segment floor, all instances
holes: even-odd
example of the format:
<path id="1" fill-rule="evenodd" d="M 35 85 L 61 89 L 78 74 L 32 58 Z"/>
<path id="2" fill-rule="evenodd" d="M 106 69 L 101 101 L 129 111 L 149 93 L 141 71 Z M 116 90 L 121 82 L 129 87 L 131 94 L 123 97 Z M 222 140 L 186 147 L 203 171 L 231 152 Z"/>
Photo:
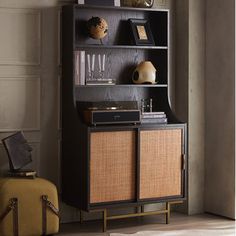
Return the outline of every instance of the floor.
<path id="1" fill-rule="evenodd" d="M 226 236 L 236 236 L 235 221 L 211 215 L 204 214 L 204 215 L 187 216 L 183 214 L 172 213 L 171 215 L 170 224 L 166 225 L 164 220 L 164 216 L 149 216 L 119 220 L 108 221 L 108 228 L 107 232 L 103 233 L 102 230 L 102 221 L 94 221 L 84 222 L 81 224 L 77 223 L 67 224 L 62 224 L 60 231 L 59 236 L 77 236 L 75 235 L 84 236 L 108 236 L 112 233 L 125 233 L 130 234 L 135 233 L 139 231 L 153 231 L 158 230 L 175 232 L 179 230 L 195 230 L 205 232 L 200 235 L 209 236 L 219 235 Z M 187 236 L 197 236 L 195 231 Z"/>

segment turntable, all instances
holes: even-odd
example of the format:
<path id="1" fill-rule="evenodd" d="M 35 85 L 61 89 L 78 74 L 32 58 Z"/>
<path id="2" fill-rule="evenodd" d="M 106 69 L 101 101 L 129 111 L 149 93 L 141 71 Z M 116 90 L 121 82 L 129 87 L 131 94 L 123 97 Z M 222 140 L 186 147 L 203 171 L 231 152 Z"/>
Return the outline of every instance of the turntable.
<path id="1" fill-rule="evenodd" d="M 79 102 L 79 103 L 78 107 L 82 107 L 83 108 L 82 112 L 84 120 L 84 122 L 90 125 L 121 124 L 133 124 L 140 123 L 140 110 L 138 109 L 138 105 L 136 101 L 103 101 L 101 102 Z"/>

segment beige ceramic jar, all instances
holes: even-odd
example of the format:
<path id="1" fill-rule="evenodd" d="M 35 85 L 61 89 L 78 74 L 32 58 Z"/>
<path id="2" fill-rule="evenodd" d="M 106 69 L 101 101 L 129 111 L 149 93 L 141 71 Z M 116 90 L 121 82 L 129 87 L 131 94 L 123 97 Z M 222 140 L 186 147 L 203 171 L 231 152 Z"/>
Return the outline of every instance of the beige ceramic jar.
<path id="1" fill-rule="evenodd" d="M 135 84 L 156 84 L 156 69 L 150 61 L 142 61 L 136 68 L 133 73 L 132 79 Z"/>

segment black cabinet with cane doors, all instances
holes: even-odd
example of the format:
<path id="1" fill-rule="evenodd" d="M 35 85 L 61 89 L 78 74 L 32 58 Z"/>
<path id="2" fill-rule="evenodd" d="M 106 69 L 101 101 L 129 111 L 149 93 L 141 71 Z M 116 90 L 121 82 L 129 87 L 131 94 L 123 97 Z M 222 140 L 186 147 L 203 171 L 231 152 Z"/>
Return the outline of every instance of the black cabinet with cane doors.
<path id="1" fill-rule="evenodd" d="M 168 92 L 169 60 L 169 10 L 116 7 L 107 7 L 72 5 L 62 7 L 62 147 L 61 169 L 62 197 L 63 201 L 72 206 L 84 211 L 103 210 L 105 219 L 116 219 L 105 215 L 106 209 L 117 207 L 136 207 L 151 203 L 167 202 L 167 207 L 162 213 L 169 215 L 169 203 L 185 200 L 187 190 L 186 125 L 178 120 L 173 113 L 169 104 Z M 153 111 L 164 111 L 168 120 L 168 124 L 111 124 L 94 126 L 83 123 L 80 104 L 84 101 L 94 102 L 101 101 L 137 101 L 139 107 L 141 99 L 148 99 L 153 98 Z M 79 85 L 75 83 L 75 52 L 85 50 L 85 55 L 90 54 L 100 55 L 105 54 L 107 62 L 105 74 L 116 81 L 116 85 Z M 147 19 L 156 45 L 134 45 L 129 34 L 130 30 L 128 22 L 129 18 L 136 19 Z M 157 84 L 140 84 L 136 85 L 132 83 L 132 74 L 139 61 L 150 60 L 157 69 Z M 102 44 L 86 36 L 86 22 L 93 16 L 103 17 L 108 23 L 108 33 Z M 85 77 L 89 74 L 86 68 Z M 141 215 L 147 213 L 142 211 Z"/>

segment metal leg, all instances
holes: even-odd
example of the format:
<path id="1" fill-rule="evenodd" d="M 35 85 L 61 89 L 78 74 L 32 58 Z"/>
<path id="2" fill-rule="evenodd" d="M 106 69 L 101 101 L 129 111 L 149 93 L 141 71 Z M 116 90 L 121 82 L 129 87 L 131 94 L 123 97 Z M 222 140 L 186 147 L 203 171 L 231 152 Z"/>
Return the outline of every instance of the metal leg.
<path id="1" fill-rule="evenodd" d="M 103 211 L 103 232 L 106 232 L 107 228 L 107 211 L 105 208 Z"/>
<path id="2" fill-rule="evenodd" d="M 83 222 L 83 214 L 81 210 L 80 211 L 80 224 L 84 223 Z"/>
<path id="3" fill-rule="evenodd" d="M 142 205 L 141 208 L 141 213 L 145 212 L 144 211 L 144 205 Z"/>
<path id="4" fill-rule="evenodd" d="M 170 203 L 168 202 L 166 202 L 166 211 L 167 209 L 166 218 L 166 224 L 169 224 L 170 218 Z"/>
<path id="5" fill-rule="evenodd" d="M 166 218 L 166 224 L 169 224 L 170 220 L 170 216 L 171 204 L 179 204 L 184 202 L 182 201 L 178 201 L 174 202 L 166 202 L 165 205 L 166 203 L 165 209 L 156 211 L 146 211 L 145 213 L 144 205 L 138 206 L 135 207 L 136 211 L 139 211 L 136 213 L 128 214 L 116 215 L 112 216 L 108 216 L 107 209 L 104 209 L 92 210 L 89 212 L 101 212 L 102 210 L 103 216 L 103 232 L 106 232 L 107 228 L 107 222 L 110 220 L 123 219 L 133 217 L 152 215 L 156 215 L 165 214 Z M 82 221 L 82 211 L 80 211 L 81 217 L 81 223 Z M 141 209 L 141 213 L 140 211 Z"/>

